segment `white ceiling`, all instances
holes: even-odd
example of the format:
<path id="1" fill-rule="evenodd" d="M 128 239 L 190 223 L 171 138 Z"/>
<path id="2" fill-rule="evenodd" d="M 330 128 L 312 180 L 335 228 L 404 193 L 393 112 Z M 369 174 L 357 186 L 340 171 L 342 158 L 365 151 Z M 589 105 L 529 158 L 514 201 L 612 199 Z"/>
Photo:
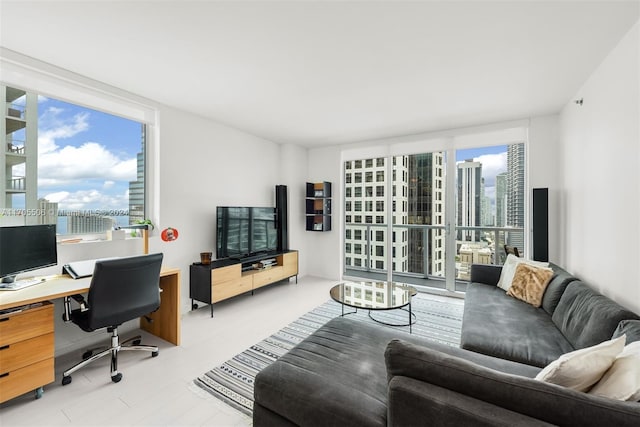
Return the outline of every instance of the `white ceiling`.
<path id="1" fill-rule="evenodd" d="M 639 18 L 639 1 L 494 1 L 362 1 L 348 2 L 326 1 L 127 1 L 0 1 L 0 44 L 4 47 L 168 105 L 204 116 L 276 142 L 312 146 L 360 141 L 526 117 L 558 112 L 577 92 L 594 69 Z"/>

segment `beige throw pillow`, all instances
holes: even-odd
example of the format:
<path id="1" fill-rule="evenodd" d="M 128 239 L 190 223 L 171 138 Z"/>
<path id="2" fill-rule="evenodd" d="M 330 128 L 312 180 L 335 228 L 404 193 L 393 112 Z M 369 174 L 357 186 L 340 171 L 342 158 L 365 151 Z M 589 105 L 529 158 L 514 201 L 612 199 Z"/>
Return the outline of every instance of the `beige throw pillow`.
<path id="1" fill-rule="evenodd" d="M 603 342 L 595 346 L 577 350 L 569 353 L 564 354 L 544 368 L 534 379 L 543 381 L 573 389 L 579 391 L 586 391 L 601 379 L 604 374 L 612 365 L 614 361 L 624 348 L 626 338 L 624 335 L 618 338 Z"/>
<path id="2" fill-rule="evenodd" d="M 589 392 L 591 394 L 621 400 L 640 401 L 640 340 L 627 345 L 621 353 L 616 358 L 613 364 L 600 380 Z"/>
<path id="3" fill-rule="evenodd" d="M 515 270 L 520 263 L 527 263 L 525 264 L 541 267 L 548 267 L 550 263 L 523 259 L 516 256 L 512 254 L 509 254 L 506 259 L 502 267 L 501 274 L 497 286 L 501 288 L 506 291 L 511 287 L 513 278 L 515 274 Z"/>
<path id="4" fill-rule="evenodd" d="M 547 286 L 553 277 L 553 270 L 550 268 L 533 266 L 525 263 L 519 263 L 516 268 L 511 287 L 508 289 L 507 294 L 537 307 L 541 307 L 542 298 Z"/>

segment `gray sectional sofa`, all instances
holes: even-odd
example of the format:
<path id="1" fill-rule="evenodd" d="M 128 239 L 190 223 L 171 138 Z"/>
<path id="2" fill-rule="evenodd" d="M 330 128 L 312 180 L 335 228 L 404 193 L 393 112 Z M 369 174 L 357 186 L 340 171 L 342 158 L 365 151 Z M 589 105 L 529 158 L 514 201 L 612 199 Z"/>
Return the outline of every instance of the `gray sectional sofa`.
<path id="1" fill-rule="evenodd" d="M 640 318 L 592 289 L 559 267 L 552 266 L 555 274 L 543 297 L 542 307 L 537 308 L 509 296 L 496 287 L 501 267 L 489 266 L 473 266 L 471 280 L 466 296 L 461 349 L 447 346 L 413 336 L 401 331 L 369 325 L 346 317 L 333 319 L 257 375 L 254 386 L 254 426 L 467 426 L 573 425 L 586 426 L 640 426 L 640 403 L 617 401 L 575 391 L 533 379 L 541 368 L 564 353 L 602 342 L 622 333 L 627 334 L 627 342 L 640 339 Z"/>

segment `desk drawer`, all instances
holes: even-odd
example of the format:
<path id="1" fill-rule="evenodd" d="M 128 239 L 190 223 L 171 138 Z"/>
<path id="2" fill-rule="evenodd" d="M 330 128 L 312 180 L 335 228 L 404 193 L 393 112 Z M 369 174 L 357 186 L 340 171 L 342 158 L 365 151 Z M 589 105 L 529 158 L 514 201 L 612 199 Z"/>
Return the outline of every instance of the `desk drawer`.
<path id="1" fill-rule="evenodd" d="M 42 306 L 31 309 L 4 317 L 0 317 L 0 346 L 11 344 L 31 338 L 54 332 L 54 321 L 53 317 L 54 313 L 53 306 L 50 302 L 45 302 Z"/>
<path id="2" fill-rule="evenodd" d="M 246 276 L 238 279 L 232 280 L 226 283 L 217 284 L 212 287 L 212 304 L 234 296 L 247 292 L 252 290 L 252 285 L 253 281 L 251 276 Z"/>
<path id="3" fill-rule="evenodd" d="M 0 377 L 0 403 L 30 391 L 32 391 L 55 380 L 54 375 L 54 359 L 50 358 L 13 371 Z"/>
<path id="4" fill-rule="evenodd" d="M 8 345 L 0 346 L 0 375 L 19 369 L 31 364 L 41 361 L 45 359 L 54 357 L 54 333 L 49 333 L 38 337 L 32 338 Z"/>

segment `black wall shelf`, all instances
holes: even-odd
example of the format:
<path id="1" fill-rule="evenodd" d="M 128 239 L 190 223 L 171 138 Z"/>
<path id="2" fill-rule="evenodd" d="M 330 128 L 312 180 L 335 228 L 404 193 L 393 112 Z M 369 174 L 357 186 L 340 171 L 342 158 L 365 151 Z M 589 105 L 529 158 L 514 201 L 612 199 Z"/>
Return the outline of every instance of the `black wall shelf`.
<path id="1" fill-rule="evenodd" d="M 331 183 L 326 181 L 318 183 L 306 183 L 306 231 L 317 231 L 322 232 L 331 230 Z"/>

